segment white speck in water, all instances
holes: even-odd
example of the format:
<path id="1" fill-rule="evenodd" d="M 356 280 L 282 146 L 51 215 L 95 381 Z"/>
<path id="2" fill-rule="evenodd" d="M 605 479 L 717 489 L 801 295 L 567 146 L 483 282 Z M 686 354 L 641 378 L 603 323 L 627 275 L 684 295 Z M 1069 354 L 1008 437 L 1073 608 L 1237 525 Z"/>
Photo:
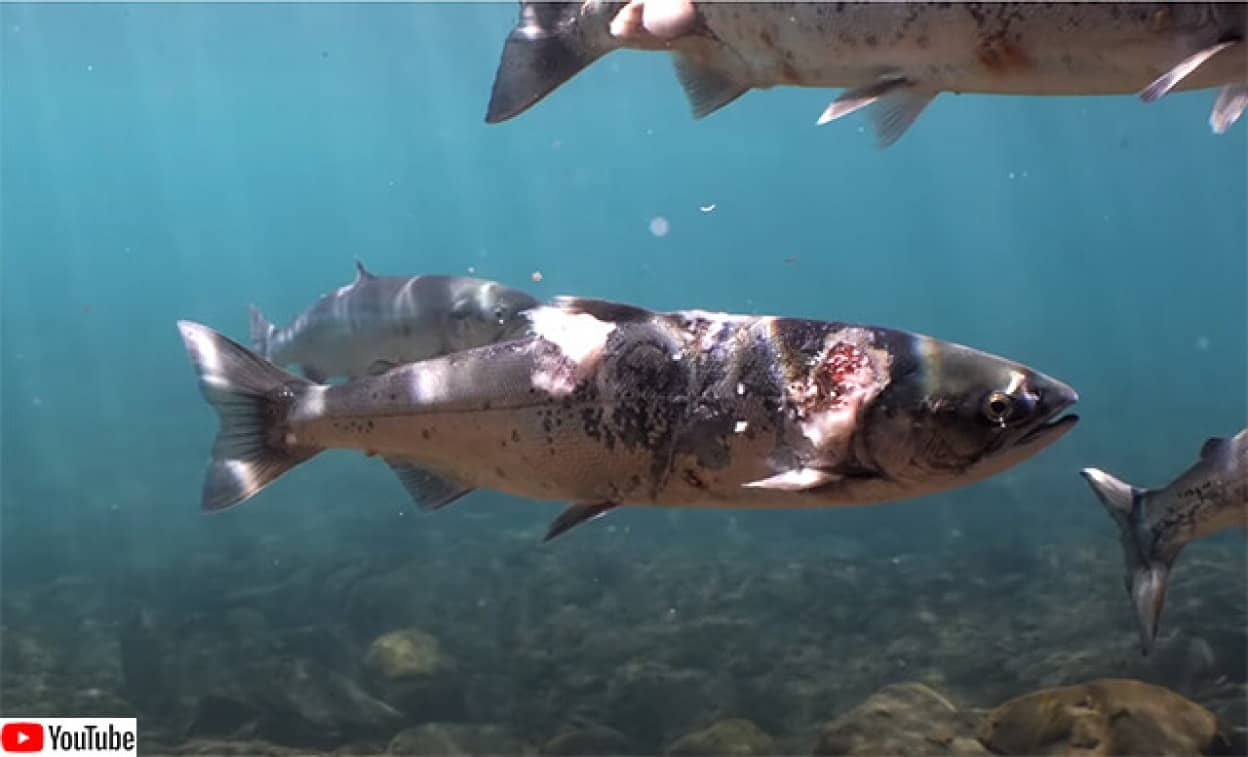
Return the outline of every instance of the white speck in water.
<path id="1" fill-rule="evenodd" d="M 16 25 L 16 24 L 12 26 L 12 31 L 15 33 L 22 31 L 20 25 Z"/>
<path id="2" fill-rule="evenodd" d="M 399 511 L 398 514 L 401 517 L 405 516 L 405 511 Z"/>
<path id="3" fill-rule="evenodd" d="M 656 237 L 664 237 L 670 232 L 670 223 L 664 216 L 657 216 L 649 221 L 649 229 L 652 235 Z"/>
<path id="4" fill-rule="evenodd" d="M 857 126 L 857 132 L 861 134 L 861 133 L 865 133 L 865 127 L 861 126 Z"/>
<path id="5" fill-rule="evenodd" d="M 94 68 L 92 64 L 88 64 L 85 69 L 89 72 L 93 72 Z"/>
<path id="6" fill-rule="evenodd" d="M 43 399 L 37 395 L 32 398 L 32 404 L 37 407 L 41 407 L 44 403 Z"/>
<path id="7" fill-rule="evenodd" d="M 742 382 L 738 382 L 736 389 L 737 396 L 741 396 L 745 394 L 745 387 Z"/>
<path id="8" fill-rule="evenodd" d="M 476 270 L 475 266 L 468 266 L 467 269 L 467 273 L 471 274 L 475 274 Z"/>
<path id="9" fill-rule="evenodd" d="M 672 354 L 671 358 L 673 362 L 680 362 L 682 359 L 682 353 L 676 352 Z"/>
<path id="10" fill-rule="evenodd" d="M 704 213 L 709 213 L 715 210 L 717 203 L 710 203 L 712 204 L 699 206 L 700 211 Z"/>
<path id="11" fill-rule="evenodd" d="M 653 136 L 654 132 L 655 131 L 651 128 L 646 130 L 646 135 L 649 136 Z"/>
<path id="12" fill-rule="evenodd" d="M 1211 344 L 1210 339 L 1206 336 L 1201 336 L 1196 339 L 1195 346 L 1198 351 L 1209 351 Z"/>
<path id="13" fill-rule="evenodd" d="M 1008 174 L 1008 178 L 1011 180 L 1015 179 L 1016 175 L 1015 172 L 1011 171 Z"/>
<path id="14" fill-rule="evenodd" d="M 740 420 L 735 423 L 734 430 L 736 434 L 741 434 L 745 432 L 749 426 L 748 421 Z"/>
<path id="15" fill-rule="evenodd" d="M 543 274 L 539 271 L 534 271 L 531 275 L 531 280 L 536 283 L 540 283 L 544 278 Z"/>
<path id="16" fill-rule="evenodd" d="M 1028 171 L 1025 170 L 1021 172 L 1021 177 L 1024 179 L 1028 178 L 1029 174 Z"/>
<path id="17" fill-rule="evenodd" d="M 670 616 L 674 616 L 677 614 L 677 610 L 673 607 L 668 609 L 668 615 Z"/>

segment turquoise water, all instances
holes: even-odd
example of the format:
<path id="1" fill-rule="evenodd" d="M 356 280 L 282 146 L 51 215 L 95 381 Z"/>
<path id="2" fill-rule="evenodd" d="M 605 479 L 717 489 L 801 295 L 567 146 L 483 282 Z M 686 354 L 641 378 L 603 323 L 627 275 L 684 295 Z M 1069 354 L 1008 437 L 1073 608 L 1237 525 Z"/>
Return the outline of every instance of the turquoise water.
<path id="1" fill-rule="evenodd" d="M 10 590 L 83 574 L 107 582 L 109 593 L 185 583 L 179 601 L 194 609 L 204 554 L 226 563 L 252 559 L 254 584 L 277 582 L 352 548 L 381 558 L 427 547 L 434 532 L 457 548 L 442 579 L 462 581 L 496 556 L 498 534 L 522 529 L 533 542 L 561 506 L 481 492 L 436 515 L 419 515 L 381 462 L 335 451 L 292 473 L 245 506 L 213 518 L 198 513 L 199 490 L 217 419 L 200 396 L 173 321 L 191 318 L 245 341 L 249 302 L 280 323 L 353 276 L 353 257 L 383 274 L 473 273 L 547 296 L 572 292 L 666 309 L 698 308 L 864 322 L 913 330 L 1014 358 L 1071 383 L 1080 392 L 1080 426 L 1042 455 L 982 484 L 909 502 L 859 509 L 796 513 L 619 511 L 566 539 L 630 539 L 631 559 L 645 562 L 650 543 L 711 556 L 743 531 L 763 563 L 803 546 L 845 542 L 873 556 L 941 549 L 1025 551 L 1035 545 L 1077 543 L 1117 561 L 1116 533 L 1076 471 L 1095 464 L 1142 485 L 1162 485 L 1190 463 L 1207 436 L 1234 434 L 1248 417 L 1248 276 L 1244 124 L 1217 138 L 1206 123 L 1212 92 L 1180 93 L 1148 106 L 1131 97 L 1039 98 L 940 96 L 896 146 L 879 152 L 861 116 L 815 127 L 831 92 L 788 88 L 752 93 L 710 118 L 693 121 L 665 55 L 614 52 L 518 119 L 491 127 L 482 120 L 501 46 L 516 17 L 514 5 L 6 5 L 0 6 L 0 316 L 3 579 Z M 1115 568 L 1103 576 L 1118 604 L 1104 606 L 1129 653 L 1133 628 Z M 1192 555 L 1222 544 L 1243 551 L 1237 532 L 1194 545 Z M 650 232 L 657 216 L 671 224 L 664 237 Z"/>

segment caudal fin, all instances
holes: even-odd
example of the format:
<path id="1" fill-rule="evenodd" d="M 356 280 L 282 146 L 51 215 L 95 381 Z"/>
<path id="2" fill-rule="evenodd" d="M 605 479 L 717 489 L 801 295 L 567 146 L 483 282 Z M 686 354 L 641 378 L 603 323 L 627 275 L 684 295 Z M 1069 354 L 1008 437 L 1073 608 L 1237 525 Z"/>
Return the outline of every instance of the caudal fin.
<path id="1" fill-rule="evenodd" d="M 519 21 L 507 38 L 494 81 L 485 121 L 491 124 L 503 122 L 521 114 L 592 63 L 615 46 L 609 32 L 611 8 L 620 4 L 591 0 L 587 2 L 554 2 L 522 0 Z"/>
<path id="2" fill-rule="evenodd" d="M 250 336 L 253 350 L 261 356 L 267 359 L 271 356 L 271 346 L 272 338 L 276 331 L 275 327 L 255 305 L 249 305 L 249 316 Z"/>
<path id="3" fill-rule="evenodd" d="M 292 468 L 318 453 L 320 448 L 295 446 L 288 443 L 288 416 L 299 398 L 316 387 L 313 383 L 281 369 L 223 335 L 205 326 L 187 321 L 178 321 L 178 328 L 196 372 L 203 395 L 219 414 L 220 426 L 203 486 L 202 507 L 203 511 L 219 511 L 242 503 Z"/>
<path id="4" fill-rule="evenodd" d="M 1141 643 L 1141 652 L 1148 655 L 1156 638 L 1160 616 L 1164 607 L 1172 560 L 1157 553 L 1151 533 L 1143 524 L 1143 491 L 1096 468 L 1085 468 L 1080 472 L 1118 526 L 1125 562 L 1125 585 L 1136 612 Z"/>

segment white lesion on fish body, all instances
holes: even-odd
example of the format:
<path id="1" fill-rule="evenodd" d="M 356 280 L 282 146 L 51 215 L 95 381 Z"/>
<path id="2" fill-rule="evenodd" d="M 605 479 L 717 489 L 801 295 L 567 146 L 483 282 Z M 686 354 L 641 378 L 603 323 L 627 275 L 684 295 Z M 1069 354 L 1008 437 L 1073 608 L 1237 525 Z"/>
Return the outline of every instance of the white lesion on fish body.
<path id="1" fill-rule="evenodd" d="M 533 335 L 554 347 L 554 351 L 538 355 L 532 375 L 532 387 L 553 397 L 567 396 L 576 388 L 577 384 L 596 368 L 608 340 L 616 329 L 615 324 L 603 321 L 587 313 L 570 313 L 556 307 L 538 307 L 528 313 Z"/>
<path id="2" fill-rule="evenodd" d="M 612 36 L 634 45 L 660 44 L 683 36 L 692 30 L 697 20 L 697 10 L 691 0 L 631 0 L 611 21 L 609 29 Z"/>
<path id="3" fill-rule="evenodd" d="M 811 446 L 814 457 L 806 465 L 829 466 L 844 460 L 848 454 L 850 441 L 860 422 L 860 415 L 864 406 L 878 395 L 888 385 L 892 359 L 887 350 L 875 346 L 872 334 L 865 329 L 850 327 L 828 334 L 823 349 L 802 371 L 791 377 L 787 397 L 795 408 L 798 430 Z"/>

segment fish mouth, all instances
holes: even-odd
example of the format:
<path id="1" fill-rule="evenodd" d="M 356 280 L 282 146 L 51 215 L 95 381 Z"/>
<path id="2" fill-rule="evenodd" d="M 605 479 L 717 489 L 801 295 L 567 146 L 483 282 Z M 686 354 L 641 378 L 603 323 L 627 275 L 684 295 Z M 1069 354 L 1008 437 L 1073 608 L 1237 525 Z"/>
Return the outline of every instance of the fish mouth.
<path id="1" fill-rule="evenodd" d="M 1051 409 L 1040 421 L 1017 440 L 1017 444 L 1029 445 L 1041 442 L 1050 443 L 1071 430 L 1078 422 L 1079 416 L 1075 414 L 1062 415 L 1062 413 L 1077 403 L 1079 396 L 1071 387 L 1054 382 L 1057 386 L 1055 391 L 1043 393 L 1054 395 L 1050 397 L 1042 397 L 1042 401 L 1049 400 Z"/>
<path id="2" fill-rule="evenodd" d="M 1069 414 L 1041 423 L 1018 439 L 1017 443 L 1023 445 L 1029 445 L 1045 439 L 1053 441 L 1070 430 L 1079 421 L 1079 416 L 1075 414 Z M 1058 415 L 1062 411 L 1058 409 L 1053 415 Z"/>

